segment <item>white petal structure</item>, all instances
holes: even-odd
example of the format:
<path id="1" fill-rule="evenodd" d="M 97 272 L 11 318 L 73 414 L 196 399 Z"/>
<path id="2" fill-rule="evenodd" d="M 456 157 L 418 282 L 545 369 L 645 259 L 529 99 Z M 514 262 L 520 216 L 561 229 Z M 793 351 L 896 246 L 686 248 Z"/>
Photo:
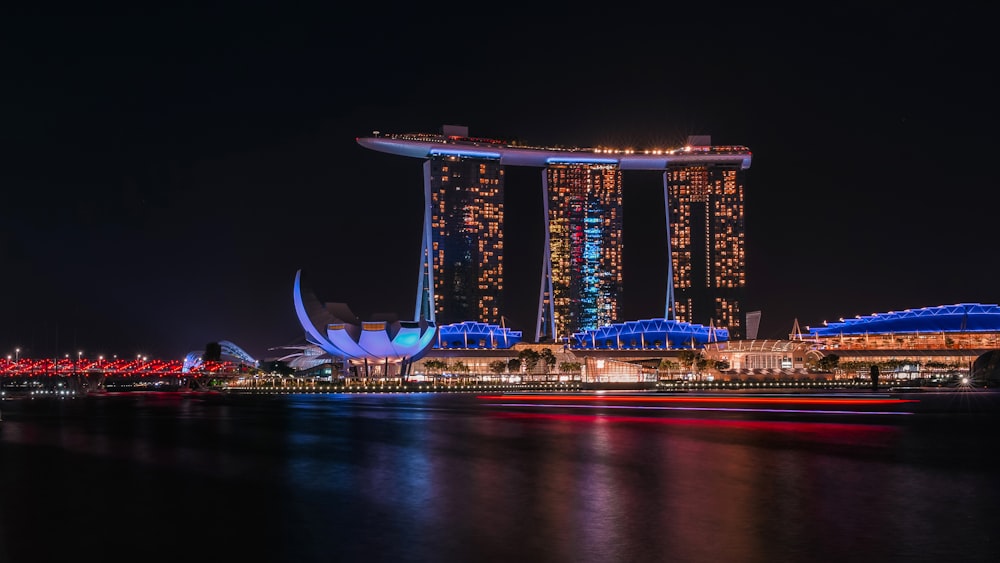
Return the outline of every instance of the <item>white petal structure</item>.
<path id="1" fill-rule="evenodd" d="M 293 295 L 296 314 L 306 333 L 307 340 L 323 349 L 327 353 L 354 363 L 366 362 L 378 364 L 383 363 L 408 363 L 422 358 L 431 347 L 435 339 L 436 327 L 434 322 L 428 320 L 414 321 L 380 320 L 359 321 L 345 304 L 323 304 L 309 292 L 304 292 L 302 287 L 301 270 L 296 273 Z"/>

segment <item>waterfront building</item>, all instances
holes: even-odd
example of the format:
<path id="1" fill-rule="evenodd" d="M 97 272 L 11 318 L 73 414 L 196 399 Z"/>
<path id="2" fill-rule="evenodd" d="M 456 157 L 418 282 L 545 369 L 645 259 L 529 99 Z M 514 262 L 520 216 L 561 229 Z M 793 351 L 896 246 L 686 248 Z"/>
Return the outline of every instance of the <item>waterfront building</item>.
<path id="1" fill-rule="evenodd" d="M 804 332 L 793 331 L 789 338 L 807 342 L 825 355 L 836 354 L 841 365 L 865 366 L 880 363 L 893 363 L 900 371 L 915 372 L 931 367 L 936 368 L 969 371 L 976 360 L 988 352 L 1000 350 L 1000 308 L 997 304 L 959 303 L 856 316 L 832 322 L 824 322 L 822 326 L 807 326 Z"/>
<path id="2" fill-rule="evenodd" d="M 621 317 L 622 268 L 622 172 L 616 164 L 571 164 L 551 164 L 545 168 L 544 198 L 547 223 L 541 288 L 536 341 L 546 337 L 555 341 L 579 331 L 592 330 L 619 321 Z"/>
<path id="3" fill-rule="evenodd" d="M 668 164 L 664 177 L 668 212 L 669 246 L 673 296 L 668 296 L 666 317 L 687 322 L 726 326 L 732 339 L 742 339 L 747 335 L 742 312 L 746 286 L 745 269 L 746 264 L 744 210 L 745 169 L 740 162 L 681 162 Z M 709 136 L 695 136 L 688 139 L 688 154 L 709 153 L 727 148 L 713 147 Z M 738 153 L 743 147 L 730 147 Z"/>
<path id="4" fill-rule="evenodd" d="M 686 349 L 691 350 L 704 348 L 708 343 L 729 341 L 727 329 L 715 329 L 712 325 L 707 326 L 663 319 L 649 319 L 604 325 L 598 328 L 581 331 L 573 334 L 568 343 L 568 347 L 579 351 L 594 350 L 661 350 Z"/>
<path id="5" fill-rule="evenodd" d="M 425 280 L 432 278 L 436 321 L 442 324 L 472 320 L 484 323 L 498 324 L 501 320 L 504 281 L 503 266 L 504 171 L 497 158 L 464 156 L 460 154 L 441 154 L 428 157 L 426 179 L 429 183 L 430 227 L 431 270 L 422 274 Z M 467 130 L 457 131 L 446 130 L 446 134 L 468 135 Z"/>
<path id="6" fill-rule="evenodd" d="M 797 320 L 787 340 L 750 340 L 717 342 L 704 346 L 704 354 L 708 359 L 725 362 L 734 374 L 795 376 L 804 374 L 822 358 L 833 355 L 837 357 L 840 375 L 848 378 L 867 377 L 871 365 L 882 365 L 885 378 L 900 379 L 927 379 L 935 374 L 964 373 L 979 377 L 972 368 L 976 362 L 1000 349 L 1000 306 L 994 304 L 961 303 L 862 315 L 800 330 Z"/>
<path id="7" fill-rule="evenodd" d="M 424 356 L 431 347 L 437 332 L 436 324 L 432 320 L 418 317 L 421 311 L 433 310 L 433 303 L 421 305 L 419 295 L 414 320 L 402 320 L 386 315 L 379 315 L 363 320 L 358 318 L 345 303 L 323 302 L 309 289 L 304 287 L 301 270 L 296 273 L 293 288 L 293 301 L 296 314 L 305 332 L 305 337 L 308 343 L 321 349 L 333 363 L 339 362 L 342 367 L 344 376 L 359 378 L 406 376 L 413 362 Z"/>
<path id="8" fill-rule="evenodd" d="M 668 264 L 667 297 L 664 306 L 664 320 L 712 325 L 736 335 L 744 334 L 741 312 L 744 285 L 743 172 L 751 166 L 751 152 L 744 146 L 711 146 L 709 136 L 691 138 L 696 144 L 674 149 L 629 149 L 545 147 L 468 136 L 468 127 L 445 126 L 440 133 L 374 134 L 356 139 L 361 146 L 372 150 L 424 160 L 425 215 L 418 303 L 440 303 L 434 312 L 451 323 L 472 320 L 495 323 L 502 320 L 503 166 L 541 167 L 546 234 L 534 341 L 567 342 L 573 334 L 621 321 L 623 277 L 622 256 L 622 173 L 632 170 L 663 171 L 668 256 L 660 257 Z M 466 237 L 471 232 L 487 233 L 484 244 L 473 253 Z M 478 204 L 490 208 L 476 214 L 469 208 Z M 454 170 L 462 173 L 458 182 L 450 175 Z M 459 185 L 452 197 L 446 187 Z"/>
<path id="9" fill-rule="evenodd" d="M 455 348 L 470 349 L 496 349 L 503 350 L 511 348 L 521 342 L 522 332 L 512 330 L 506 327 L 472 321 L 463 322 L 439 326 L 436 340 L 434 345 L 435 349 Z"/>

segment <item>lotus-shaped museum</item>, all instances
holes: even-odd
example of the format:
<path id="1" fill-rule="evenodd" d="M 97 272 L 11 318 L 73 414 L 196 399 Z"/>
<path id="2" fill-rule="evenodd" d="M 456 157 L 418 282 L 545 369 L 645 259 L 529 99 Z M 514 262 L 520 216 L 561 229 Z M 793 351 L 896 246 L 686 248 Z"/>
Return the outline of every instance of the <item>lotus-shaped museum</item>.
<path id="1" fill-rule="evenodd" d="M 341 358 L 344 363 L 355 367 L 364 366 L 366 374 L 376 370 L 384 375 L 405 374 L 412 362 L 421 359 L 431 347 L 435 340 L 436 326 L 432 320 L 401 321 L 387 316 L 360 321 L 345 303 L 323 303 L 310 291 L 303 289 L 301 269 L 296 273 L 293 295 L 296 314 L 306 333 L 306 340 L 319 347 L 332 358 Z"/>

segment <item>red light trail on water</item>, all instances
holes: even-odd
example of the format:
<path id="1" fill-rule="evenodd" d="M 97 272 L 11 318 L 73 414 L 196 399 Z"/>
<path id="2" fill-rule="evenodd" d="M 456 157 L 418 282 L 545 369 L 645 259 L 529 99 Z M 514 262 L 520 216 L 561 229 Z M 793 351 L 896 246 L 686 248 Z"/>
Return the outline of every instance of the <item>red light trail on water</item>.
<path id="1" fill-rule="evenodd" d="M 510 395 L 481 395 L 476 398 L 488 401 L 505 401 L 491 404 L 495 406 L 538 408 L 616 409 L 639 410 L 739 412 L 759 412 L 805 414 L 860 415 L 908 415 L 914 413 L 904 410 L 867 410 L 861 407 L 876 406 L 886 408 L 920 402 L 913 399 L 902 399 L 890 397 L 810 396 L 722 396 L 718 397 L 702 396 L 693 397 L 667 396 L 573 395 L 514 394 Z M 835 407 L 849 407 L 842 409 L 820 409 L 808 407 Z"/>
<path id="2" fill-rule="evenodd" d="M 573 395 L 569 396 L 549 395 L 485 395 L 477 397 L 484 400 L 508 400 L 515 399 L 525 401 L 535 401 L 539 400 L 573 402 L 644 402 L 667 403 L 752 404 L 801 404 L 824 405 L 861 404 L 868 405 L 914 403 L 919 401 L 912 399 L 902 399 L 887 397 L 860 398 L 856 397 L 821 397 L 760 396 L 748 397 L 679 397 L 675 396 L 661 397 L 610 396 L 602 395 L 585 396 Z"/>

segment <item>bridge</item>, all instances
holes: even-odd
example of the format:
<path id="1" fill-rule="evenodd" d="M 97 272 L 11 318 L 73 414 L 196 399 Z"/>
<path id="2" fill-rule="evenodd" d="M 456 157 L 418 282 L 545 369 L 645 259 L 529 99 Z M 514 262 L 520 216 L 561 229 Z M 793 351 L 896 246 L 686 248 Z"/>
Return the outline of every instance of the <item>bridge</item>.
<path id="1" fill-rule="evenodd" d="M 0 395 L 6 398 L 21 395 L 54 394 L 81 394 L 119 390 L 147 389 L 152 390 L 169 390 L 206 388 L 214 382 L 219 382 L 246 375 L 250 369 L 245 363 L 232 361 L 214 361 L 202 362 L 195 368 L 186 367 L 183 360 L 164 360 L 139 357 L 134 359 L 68 358 L 37 358 L 0 359 Z"/>

